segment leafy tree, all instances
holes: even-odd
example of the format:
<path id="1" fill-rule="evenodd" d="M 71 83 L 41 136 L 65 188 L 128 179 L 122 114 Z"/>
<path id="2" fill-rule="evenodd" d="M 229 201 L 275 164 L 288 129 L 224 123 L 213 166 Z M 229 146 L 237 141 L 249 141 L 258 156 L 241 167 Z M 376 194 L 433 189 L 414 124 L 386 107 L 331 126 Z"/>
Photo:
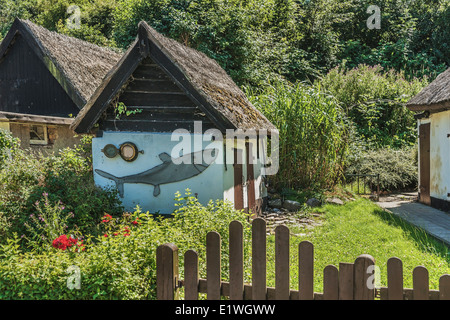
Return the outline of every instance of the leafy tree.
<path id="1" fill-rule="evenodd" d="M 366 141 L 366 146 L 370 148 L 389 147 L 398 148 L 415 144 L 416 138 L 416 122 L 411 111 L 404 106 L 406 102 L 428 84 L 427 77 L 421 80 L 416 78 L 411 81 L 407 80 L 403 72 L 397 72 L 392 69 L 386 71 L 382 66 L 374 66 L 360 65 L 359 67 L 349 70 L 342 68 L 334 68 L 319 82 L 321 86 L 340 101 L 348 116 L 356 126 L 358 134 Z"/>

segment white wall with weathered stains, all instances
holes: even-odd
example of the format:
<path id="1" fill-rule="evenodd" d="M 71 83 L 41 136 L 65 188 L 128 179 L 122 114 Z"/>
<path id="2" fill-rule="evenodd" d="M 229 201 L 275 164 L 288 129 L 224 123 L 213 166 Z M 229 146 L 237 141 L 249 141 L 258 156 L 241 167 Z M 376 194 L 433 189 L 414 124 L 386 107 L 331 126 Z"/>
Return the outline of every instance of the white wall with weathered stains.
<path id="1" fill-rule="evenodd" d="M 450 111 L 431 114 L 429 118 L 419 120 L 418 125 L 428 123 L 430 123 L 430 196 L 442 200 L 450 201 L 448 194 L 450 191 L 450 139 L 447 134 L 450 134 Z"/>
<path id="2" fill-rule="evenodd" d="M 124 183 L 124 196 L 122 200 L 126 210 L 133 211 L 137 205 L 144 211 L 157 212 L 165 214 L 171 213 L 176 209 L 174 200 L 176 191 L 183 194 L 188 187 L 191 191 L 192 195 L 196 194 L 201 204 L 206 204 L 211 200 L 227 200 L 234 204 L 234 171 L 233 164 L 229 163 L 225 164 L 223 151 L 224 147 L 223 141 L 212 141 L 208 139 L 203 140 L 202 135 L 190 135 L 192 152 L 214 147 L 220 151 L 215 161 L 208 168 L 198 175 L 186 180 L 160 185 L 160 195 L 153 196 L 154 186 L 141 183 Z M 159 155 L 164 152 L 170 155 L 173 149 L 181 141 L 171 141 L 171 133 L 108 132 L 104 132 L 102 137 L 93 138 L 92 149 L 94 176 L 94 180 L 97 185 L 106 188 L 116 188 L 115 182 L 96 173 L 94 169 L 99 169 L 117 177 L 122 177 L 140 173 L 162 164 Z M 135 161 L 127 162 L 118 155 L 113 158 L 108 158 L 101 150 L 108 144 L 112 144 L 119 148 L 124 142 L 132 142 L 145 153 L 139 155 Z M 260 163 L 254 163 L 255 179 L 255 193 L 256 199 L 266 196 L 265 187 L 261 186 L 262 180 L 260 176 Z M 244 188 L 244 206 L 247 206 L 247 190 Z M 245 144 L 237 146 L 245 151 Z M 203 141 L 199 147 L 194 141 Z M 243 177 L 246 177 L 246 169 L 244 165 Z M 253 151 L 256 155 L 256 142 Z"/>
<path id="3" fill-rule="evenodd" d="M 430 195 L 433 197 L 444 200 L 450 201 L 450 198 L 446 196 L 450 191 L 450 138 L 446 136 L 450 133 L 450 111 L 435 113 L 430 116 L 431 125 L 430 132 Z"/>

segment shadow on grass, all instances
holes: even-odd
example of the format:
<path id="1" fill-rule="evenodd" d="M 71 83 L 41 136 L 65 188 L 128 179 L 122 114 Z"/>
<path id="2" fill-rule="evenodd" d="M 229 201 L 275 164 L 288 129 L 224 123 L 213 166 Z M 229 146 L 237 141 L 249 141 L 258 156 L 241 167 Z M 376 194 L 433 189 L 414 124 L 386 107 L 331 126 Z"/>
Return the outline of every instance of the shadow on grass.
<path id="1" fill-rule="evenodd" d="M 427 252 L 432 253 L 441 257 L 450 263 L 450 248 L 446 244 L 430 235 L 423 229 L 415 226 L 406 221 L 399 217 L 389 212 L 380 208 L 374 210 L 374 213 L 381 217 L 383 221 L 390 225 L 400 228 L 415 242 L 420 250 Z"/>

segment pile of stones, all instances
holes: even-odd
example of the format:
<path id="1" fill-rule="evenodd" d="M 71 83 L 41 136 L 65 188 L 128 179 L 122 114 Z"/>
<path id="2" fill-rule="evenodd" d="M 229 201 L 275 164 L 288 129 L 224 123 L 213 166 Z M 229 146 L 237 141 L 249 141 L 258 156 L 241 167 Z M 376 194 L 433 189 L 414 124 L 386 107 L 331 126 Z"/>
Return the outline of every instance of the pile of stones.
<path id="1" fill-rule="evenodd" d="M 272 234 L 275 232 L 275 228 L 279 225 L 296 225 L 307 230 L 322 224 L 320 219 L 316 219 L 322 214 L 318 213 L 309 213 L 306 215 L 299 213 L 299 211 L 303 205 L 297 201 L 287 200 L 282 200 L 281 198 L 272 196 L 268 202 L 268 206 L 261 216 L 266 220 L 267 228 L 267 234 Z M 322 205 L 321 201 L 315 198 L 311 198 L 306 201 L 306 206 L 314 208 Z M 344 203 L 341 199 L 334 197 L 325 200 L 325 202 L 337 205 L 343 205 Z M 292 234 L 300 236 L 305 234 Z"/>

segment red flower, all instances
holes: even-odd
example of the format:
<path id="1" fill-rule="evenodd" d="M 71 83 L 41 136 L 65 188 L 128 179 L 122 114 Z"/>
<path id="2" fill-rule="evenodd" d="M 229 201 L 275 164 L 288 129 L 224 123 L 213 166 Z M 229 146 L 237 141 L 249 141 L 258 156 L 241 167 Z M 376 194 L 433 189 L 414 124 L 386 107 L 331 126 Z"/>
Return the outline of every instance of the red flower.
<path id="1" fill-rule="evenodd" d="M 68 239 L 67 235 L 64 234 L 53 240 L 52 245 L 55 248 L 63 250 L 63 251 L 73 246 L 83 247 L 82 250 L 85 250 L 84 245 L 81 240 L 78 244 L 78 239 L 70 237 Z M 79 248 L 76 248 L 76 252 L 77 250 Z"/>
<path id="2" fill-rule="evenodd" d="M 111 215 L 107 214 L 106 214 L 101 218 L 103 218 L 102 223 L 106 223 L 110 222 L 113 218 Z"/>
<path id="3" fill-rule="evenodd" d="M 136 220 L 132 222 L 133 225 L 137 225 L 138 223 L 137 219 L 138 220 L 137 218 Z"/>
<path id="4" fill-rule="evenodd" d="M 109 236 L 105 233 L 103 236 L 104 236 L 105 238 Z"/>

